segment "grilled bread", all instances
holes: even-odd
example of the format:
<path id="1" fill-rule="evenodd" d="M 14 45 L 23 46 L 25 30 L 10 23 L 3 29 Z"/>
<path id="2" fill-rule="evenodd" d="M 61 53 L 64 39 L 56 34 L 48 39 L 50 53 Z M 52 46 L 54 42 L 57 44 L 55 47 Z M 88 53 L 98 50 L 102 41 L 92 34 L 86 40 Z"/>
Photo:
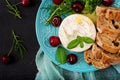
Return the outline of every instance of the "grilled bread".
<path id="1" fill-rule="evenodd" d="M 96 38 L 96 43 L 102 48 L 107 51 L 111 53 L 117 53 L 120 49 L 120 38 L 119 34 L 116 34 L 107 30 L 103 31 L 105 32 L 99 33 L 98 31 Z"/>
<path id="2" fill-rule="evenodd" d="M 112 65 L 115 65 L 120 63 L 120 10 L 119 8 L 109 7 L 98 7 L 96 8 L 97 20 L 96 25 L 97 31 L 98 31 L 96 36 L 96 40 L 91 49 L 90 49 L 86 51 L 84 51 L 84 55 L 85 61 L 89 64 L 93 64 L 95 68 L 103 69 L 108 67 Z"/>
<path id="3" fill-rule="evenodd" d="M 120 19 L 120 8 L 111 7 L 97 6 L 96 8 L 96 12 L 98 16 L 102 16 L 108 19 L 113 20 L 119 21 Z"/>
<path id="4" fill-rule="evenodd" d="M 109 64 L 103 63 L 101 59 L 95 59 L 95 57 L 94 57 L 91 49 L 88 50 L 84 52 L 84 57 L 85 61 L 89 64 L 93 64 L 94 66 L 95 67 L 101 69 L 102 69 L 106 68 L 110 66 Z"/>
<path id="5" fill-rule="evenodd" d="M 104 64 L 114 65 L 120 63 L 120 54 L 119 56 L 120 53 L 119 52 L 114 54 L 111 53 L 106 51 L 100 47 L 98 45 L 94 44 L 92 50 L 93 57 L 97 60 L 102 60 L 100 61 Z"/>
<path id="6" fill-rule="evenodd" d="M 106 17 L 99 16 L 97 19 L 97 24 L 96 22 L 97 28 L 97 29 L 100 33 L 106 30 L 108 30 L 112 32 L 115 32 L 117 34 L 118 33 L 119 35 L 120 31 L 120 21 L 112 20 L 104 18 Z"/>

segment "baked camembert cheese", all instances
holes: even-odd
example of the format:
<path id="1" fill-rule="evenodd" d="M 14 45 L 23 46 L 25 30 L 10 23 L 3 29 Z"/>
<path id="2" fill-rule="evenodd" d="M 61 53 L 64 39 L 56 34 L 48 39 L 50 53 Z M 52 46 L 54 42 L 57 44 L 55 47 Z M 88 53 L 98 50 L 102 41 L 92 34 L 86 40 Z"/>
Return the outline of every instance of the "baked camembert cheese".
<path id="1" fill-rule="evenodd" d="M 67 50 L 67 45 L 68 45 L 70 41 L 74 40 L 77 36 L 84 36 L 92 38 L 94 40 L 95 40 L 96 32 L 95 26 L 91 20 L 86 16 L 79 14 L 73 14 L 71 15 L 66 17 L 62 22 L 59 29 L 59 37 L 64 48 L 65 47 Z M 91 44 L 84 43 L 84 47 L 82 49 L 78 44 L 78 46 L 72 49 L 69 49 L 70 51 L 75 52 L 80 52 L 84 51 L 88 49 L 93 45 Z"/>

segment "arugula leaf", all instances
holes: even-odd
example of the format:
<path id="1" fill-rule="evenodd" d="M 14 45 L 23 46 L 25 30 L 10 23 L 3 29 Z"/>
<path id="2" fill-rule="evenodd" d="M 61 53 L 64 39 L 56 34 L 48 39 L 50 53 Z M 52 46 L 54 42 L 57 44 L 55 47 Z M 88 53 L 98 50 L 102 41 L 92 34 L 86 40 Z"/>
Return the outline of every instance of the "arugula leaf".
<path id="1" fill-rule="evenodd" d="M 73 11 L 71 7 L 72 2 L 77 1 L 75 0 L 64 0 L 61 4 L 57 5 L 53 4 L 47 7 L 48 12 L 50 9 L 50 14 L 49 12 L 50 15 L 46 21 L 47 21 L 46 24 L 50 24 L 53 17 L 54 16 L 64 16 L 68 14 L 72 14 L 73 12 Z"/>
<path id="2" fill-rule="evenodd" d="M 79 43 L 79 40 L 77 39 L 75 39 L 71 41 L 67 46 L 68 50 L 69 49 L 75 48 Z"/>
<path id="3" fill-rule="evenodd" d="M 88 37 L 82 37 L 84 42 L 89 44 L 94 43 L 94 40 L 92 38 Z"/>
<path id="4" fill-rule="evenodd" d="M 56 60 L 61 64 L 63 64 L 67 62 L 67 54 L 64 48 L 60 46 L 57 48 L 56 55 Z"/>
<path id="5" fill-rule="evenodd" d="M 86 14 L 87 13 L 91 13 L 95 10 L 96 6 L 97 6 L 101 5 L 102 1 L 103 0 L 82 0 L 82 1 L 84 4 L 84 10 L 81 12 Z"/>

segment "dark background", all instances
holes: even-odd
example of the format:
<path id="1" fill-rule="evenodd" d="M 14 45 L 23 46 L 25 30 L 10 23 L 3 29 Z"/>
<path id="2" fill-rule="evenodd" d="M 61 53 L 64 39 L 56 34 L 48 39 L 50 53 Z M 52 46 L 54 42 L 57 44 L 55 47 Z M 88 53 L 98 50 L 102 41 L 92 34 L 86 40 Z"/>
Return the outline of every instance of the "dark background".
<path id="1" fill-rule="evenodd" d="M 11 48 L 12 42 L 12 35 L 11 33 L 12 29 L 14 30 L 16 34 L 20 35 L 20 38 L 24 40 L 24 44 L 27 50 L 25 51 L 24 55 L 24 59 L 20 59 L 19 53 L 12 52 L 14 53 L 11 54 L 15 57 L 15 61 L 13 63 L 6 65 L 2 64 L 0 59 L 0 79 L 1 80 L 34 80 L 37 72 L 37 69 L 35 63 L 35 57 L 37 52 L 39 48 L 39 43 L 38 45 L 35 29 L 35 23 L 37 11 L 41 2 L 41 0 L 34 0 L 34 4 L 28 7 L 24 7 L 20 5 L 18 5 L 18 7 L 22 15 L 22 19 L 19 19 L 17 18 L 13 15 L 8 12 L 8 7 L 7 9 L 5 0 L 0 0 L 0 58 L 3 54 L 7 54 L 10 48 Z M 12 4 L 18 3 L 22 0 L 9 0 Z"/>

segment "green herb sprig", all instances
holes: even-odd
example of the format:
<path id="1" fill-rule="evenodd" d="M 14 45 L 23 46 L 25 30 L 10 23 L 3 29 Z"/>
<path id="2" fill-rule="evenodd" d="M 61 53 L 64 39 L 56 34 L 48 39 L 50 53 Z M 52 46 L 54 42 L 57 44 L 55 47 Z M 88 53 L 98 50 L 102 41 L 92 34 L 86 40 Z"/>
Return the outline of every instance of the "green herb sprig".
<path id="1" fill-rule="evenodd" d="M 50 12 L 50 15 L 46 21 L 47 24 L 50 24 L 53 17 L 54 16 L 65 16 L 66 14 L 70 14 L 74 13 L 71 7 L 71 3 L 75 1 L 76 0 L 65 0 L 59 5 L 57 5 L 53 4 L 48 7 L 47 6 L 47 10 L 51 11 Z"/>
<path id="2" fill-rule="evenodd" d="M 91 13 L 95 11 L 96 6 L 97 6 L 101 5 L 102 1 L 103 0 L 80 0 L 83 2 L 84 6 L 84 10 L 81 12 L 84 14 Z"/>
<path id="3" fill-rule="evenodd" d="M 84 43 L 90 44 L 95 42 L 94 41 L 92 38 L 84 36 L 83 37 L 79 36 L 77 36 L 77 38 L 69 42 L 67 46 L 68 49 L 72 49 L 78 46 L 79 44 L 81 49 L 82 48 L 84 47 Z"/>
<path id="4" fill-rule="evenodd" d="M 13 50 L 16 50 L 14 51 L 20 53 L 20 56 L 23 60 L 24 52 L 26 50 L 23 44 L 24 41 L 18 38 L 21 38 L 17 35 L 16 35 L 14 31 L 12 29 L 12 33 L 13 39 L 12 46 L 9 52 L 8 53 L 8 57 L 10 55 Z"/>
<path id="5" fill-rule="evenodd" d="M 50 24 L 53 17 L 54 16 L 64 16 L 68 14 L 70 14 L 77 13 L 73 11 L 71 7 L 71 4 L 76 1 L 80 1 L 83 5 L 84 3 L 84 8 L 82 12 L 80 13 L 82 14 L 86 14 L 91 13 L 95 11 L 96 6 L 101 5 L 102 1 L 103 0 L 65 0 L 59 5 L 57 5 L 53 4 L 47 7 L 47 11 L 48 10 L 51 12 L 49 13 L 50 15 L 46 21 L 47 24 Z"/>
<path id="6" fill-rule="evenodd" d="M 7 5 L 6 5 L 8 9 L 9 13 L 13 14 L 14 16 L 19 18 L 20 20 L 22 18 L 19 10 L 18 9 L 17 5 L 13 4 L 12 4 L 7 0 L 6 1 Z"/>

